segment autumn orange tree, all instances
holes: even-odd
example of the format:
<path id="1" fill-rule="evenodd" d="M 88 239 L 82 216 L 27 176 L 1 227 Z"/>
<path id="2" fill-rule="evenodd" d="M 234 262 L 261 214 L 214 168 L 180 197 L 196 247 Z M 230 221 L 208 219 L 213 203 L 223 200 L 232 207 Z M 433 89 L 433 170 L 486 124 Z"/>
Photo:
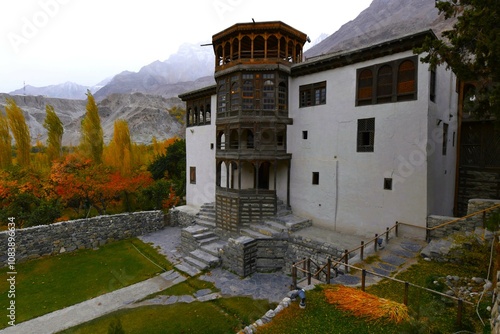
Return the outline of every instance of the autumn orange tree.
<path id="1" fill-rule="evenodd" d="M 14 100 L 10 98 L 6 99 L 7 104 L 5 108 L 8 120 L 9 127 L 14 137 L 16 143 L 17 151 L 17 164 L 21 166 L 29 166 L 30 162 L 30 157 L 31 141 L 29 129 L 25 119 L 23 111 L 19 108 Z"/>

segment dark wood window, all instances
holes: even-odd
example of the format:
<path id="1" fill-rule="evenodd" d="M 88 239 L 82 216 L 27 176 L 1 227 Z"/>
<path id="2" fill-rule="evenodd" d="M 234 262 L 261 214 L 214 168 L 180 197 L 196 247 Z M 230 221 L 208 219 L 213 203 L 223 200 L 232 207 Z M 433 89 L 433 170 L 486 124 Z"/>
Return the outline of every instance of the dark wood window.
<path id="1" fill-rule="evenodd" d="M 358 119 L 357 140 L 357 152 L 374 152 L 374 145 L 375 123 L 375 118 L 368 118 L 366 119 Z"/>
<path id="2" fill-rule="evenodd" d="M 225 113 L 227 109 L 227 94 L 226 81 L 227 80 L 223 79 L 219 81 L 218 86 L 218 113 Z"/>
<path id="3" fill-rule="evenodd" d="M 356 106 L 360 106 L 385 103 L 414 100 L 417 100 L 417 56 L 401 59 L 385 63 L 378 64 L 363 68 L 357 70 L 356 102 Z"/>
<path id="4" fill-rule="evenodd" d="M 264 83 L 263 84 L 263 109 L 267 110 L 271 110 L 275 109 L 275 104 L 276 106 L 275 99 L 276 101 L 275 91 L 275 87 L 274 74 L 272 73 L 264 73 L 263 76 Z"/>
<path id="5" fill-rule="evenodd" d="M 230 90 L 231 98 L 231 110 L 238 110 L 240 106 L 240 94 L 239 77 L 238 75 L 231 77 L 231 92 Z"/>
<path id="6" fill-rule="evenodd" d="M 391 178 L 384 178 L 384 189 L 387 190 L 392 190 L 392 184 L 393 179 Z"/>
<path id="7" fill-rule="evenodd" d="M 443 123 L 442 148 L 442 155 L 446 155 L 447 153 L 448 132 L 449 124 L 445 123 L 444 123 Z"/>
<path id="8" fill-rule="evenodd" d="M 397 101 L 403 101 L 412 100 L 415 93 L 416 88 L 415 83 L 415 66 L 412 60 L 406 60 L 399 64 L 398 72 Z"/>
<path id="9" fill-rule="evenodd" d="M 315 105 L 319 105 L 326 104 L 326 81 L 315 83 L 314 84 L 304 85 L 299 87 L 299 97 L 300 95 L 299 106 L 302 107 L 306 107 Z"/>
<path id="10" fill-rule="evenodd" d="M 373 74 L 371 69 L 366 69 L 361 71 L 358 77 L 358 105 L 372 104 L 373 92 Z"/>
<path id="11" fill-rule="evenodd" d="M 302 131 L 302 138 L 305 140 L 309 139 L 308 138 L 308 131 Z"/>
<path id="12" fill-rule="evenodd" d="M 319 185 L 319 172 L 312 172 L 312 184 L 315 185 Z"/>
<path id="13" fill-rule="evenodd" d="M 431 69 L 430 74 L 430 84 L 429 91 L 430 89 L 429 96 L 430 100 L 433 102 L 437 101 L 436 100 L 436 71 L 433 69 Z"/>
<path id="14" fill-rule="evenodd" d="M 192 184 L 196 184 L 196 167 L 191 166 L 190 169 L 190 183 Z"/>

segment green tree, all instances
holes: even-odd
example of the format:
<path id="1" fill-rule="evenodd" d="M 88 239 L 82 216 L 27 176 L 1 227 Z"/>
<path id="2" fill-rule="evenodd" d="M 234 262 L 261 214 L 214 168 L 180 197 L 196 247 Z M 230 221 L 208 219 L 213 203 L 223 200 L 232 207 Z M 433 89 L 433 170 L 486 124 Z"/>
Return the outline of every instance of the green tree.
<path id="1" fill-rule="evenodd" d="M 421 60 L 434 65 L 445 64 L 454 71 L 458 78 L 464 81 L 470 81 L 475 83 L 475 91 L 470 93 L 465 110 L 480 117 L 495 116 L 496 120 L 500 121 L 500 24 L 500 1 L 496 0 L 437 0 L 436 5 L 440 12 L 445 14 L 446 19 L 456 21 L 452 29 L 444 32 L 442 39 L 427 40 L 423 47 L 415 50 L 417 53 L 428 52 L 428 55 Z"/>
<path id="2" fill-rule="evenodd" d="M 90 91 L 87 91 L 87 98 L 86 113 L 81 125 L 81 132 L 82 134 L 80 146 L 84 154 L 92 158 L 94 162 L 100 164 L 102 161 L 103 148 L 104 148 L 103 132 L 100 119 L 98 112 L 98 108 L 94 98 Z"/>
<path id="3" fill-rule="evenodd" d="M 0 169 L 4 169 L 12 165 L 12 159 L 11 148 L 12 146 L 8 123 L 8 119 L 4 113 L 0 112 Z"/>
<path id="4" fill-rule="evenodd" d="M 186 151 L 185 140 L 181 139 L 177 139 L 175 142 L 168 146 L 166 154 L 157 156 L 153 162 L 149 166 L 147 170 L 151 172 L 153 179 L 158 180 L 164 178 L 170 179 L 174 185 L 176 194 L 182 197 L 185 193 L 186 163 Z"/>
<path id="5" fill-rule="evenodd" d="M 19 108 L 14 100 L 8 97 L 7 101 L 6 112 L 10 129 L 12 133 L 16 143 L 17 153 L 17 164 L 23 167 L 29 166 L 30 162 L 30 156 L 31 142 L 29 129 L 25 119 L 24 114 L 21 108 Z"/>
<path id="6" fill-rule="evenodd" d="M 63 125 L 61 121 L 55 112 L 53 106 L 46 104 L 46 117 L 43 124 L 44 128 L 48 130 L 47 147 L 47 154 L 50 162 L 60 157 L 62 152 L 62 138 L 64 131 Z"/>

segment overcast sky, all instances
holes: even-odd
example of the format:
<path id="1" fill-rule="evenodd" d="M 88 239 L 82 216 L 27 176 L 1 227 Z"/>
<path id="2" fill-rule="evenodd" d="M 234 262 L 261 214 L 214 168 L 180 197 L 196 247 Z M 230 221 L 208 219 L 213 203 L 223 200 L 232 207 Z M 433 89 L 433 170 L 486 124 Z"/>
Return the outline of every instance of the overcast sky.
<path id="1" fill-rule="evenodd" d="M 304 1 L 292 0 L 139 0 L 0 0 L 0 92 L 9 92 L 22 87 L 24 81 L 26 85 L 43 86 L 71 81 L 83 85 L 95 85 L 100 81 L 126 70 L 135 71 L 156 60 L 166 60 L 183 43 L 197 43 L 210 42 L 212 35 L 236 23 L 256 21 L 282 21 L 307 34 L 313 41 L 323 33 L 332 34 L 343 24 L 353 19 L 370 4 L 372 0 L 353 0 L 349 1 L 313 0 Z"/>

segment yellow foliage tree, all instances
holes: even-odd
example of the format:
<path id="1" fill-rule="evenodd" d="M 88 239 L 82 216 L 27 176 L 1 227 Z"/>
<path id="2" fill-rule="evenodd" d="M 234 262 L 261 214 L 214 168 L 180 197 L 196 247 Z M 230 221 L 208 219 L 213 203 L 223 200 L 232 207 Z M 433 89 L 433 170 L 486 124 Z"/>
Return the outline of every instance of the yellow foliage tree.
<path id="1" fill-rule="evenodd" d="M 107 155 L 107 160 L 109 164 L 119 169 L 122 175 L 130 175 L 132 171 L 132 146 L 129 129 L 127 121 L 123 120 L 116 120 L 114 124 L 114 131 L 113 138 L 109 146 L 109 151 Z"/>
<path id="2" fill-rule="evenodd" d="M 14 100 L 8 97 L 7 102 L 7 106 L 5 107 L 9 125 L 11 131 L 15 140 L 17 149 L 17 164 L 24 167 L 29 166 L 30 162 L 30 151 L 31 147 L 30 138 L 30 134 L 28 126 L 25 119 L 24 114 L 21 108 L 19 108 Z"/>
<path id="3" fill-rule="evenodd" d="M 62 150 L 62 138 L 64 131 L 63 125 L 61 121 L 55 112 L 53 106 L 46 104 L 46 117 L 43 124 L 44 128 L 48 130 L 47 147 L 47 154 L 50 162 L 61 157 Z"/>
<path id="4" fill-rule="evenodd" d="M 86 114 L 81 124 L 81 132 L 82 134 L 80 146 L 82 153 L 92 158 L 96 163 L 101 164 L 104 146 L 103 133 L 98 112 L 98 108 L 94 98 L 90 91 L 87 91 L 87 97 Z"/>
<path id="5" fill-rule="evenodd" d="M 12 148 L 11 138 L 9 130 L 8 120 L 5 114 L 0 111 L 0 169 L 4 169 L 12 165 L 12 161 L 11 146 Z"/>

